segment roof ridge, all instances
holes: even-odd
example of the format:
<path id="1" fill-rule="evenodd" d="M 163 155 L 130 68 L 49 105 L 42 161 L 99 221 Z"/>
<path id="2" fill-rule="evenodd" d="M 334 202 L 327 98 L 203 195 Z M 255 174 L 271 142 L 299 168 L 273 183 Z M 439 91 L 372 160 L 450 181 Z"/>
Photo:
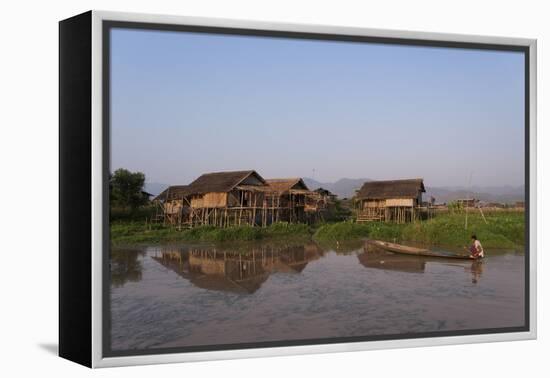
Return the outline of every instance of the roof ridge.
<path id="1" fill-rule="evenodd" d="M 202 176 L 217 174 L 227 174 L 248 173 L 248 174 L 256 171 L 254 170 L 236 170 L 234 171 L 223 171 L 209 172 L 201 174 L 199 177 Z"/>
<path id="2" fill-rule="evenodd" d="M 267 181 L 287 181 L 294 180 L 298 181 L 303 179 L 300 177 L 289 177 L 287 178 L 274 178 L 264 179 Z"/>
<path id="3" fill-rule="evenodd" d="M 248 171 L 236 171 L 232 173 L 243 173 L 243 177 L 242 177 L 230 188 L 233 189 L 237 186 L 249 176 L 252 174 L 256 174 L 264 183 L 265 185 L 265 179 L 261 176 L 255 170 L 252 170 Z"/>
<path id="4" fill-rule="evenodd" d="M 420 189 L 421 192 L 425 192 L 424 182 L 423 178 L 414 178 L 412 179 L 402 179 L 386 180 L 368 181 L 363 183 L 357 194 L 357 198 L 390 198 L 394 196 L 400 197 L 401 196 L 413 196 L 416 190 Z"/>

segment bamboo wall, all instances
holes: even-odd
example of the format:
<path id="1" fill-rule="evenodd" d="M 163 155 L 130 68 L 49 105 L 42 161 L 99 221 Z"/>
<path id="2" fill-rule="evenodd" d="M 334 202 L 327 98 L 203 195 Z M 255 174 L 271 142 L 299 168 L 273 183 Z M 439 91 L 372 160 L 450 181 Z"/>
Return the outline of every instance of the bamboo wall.
<path id="1" fill-rule="evenodd" d="M 382 221 L 396 223 L 406 223 L 433 217 L 433 210 L 429 207 L 422 207 L 418 206 L 420 202 L 419 198 L 390 198 L 388 199 L 368 199 L 359 201 L 357 217 L 357 222 Z"/>
<path id="2" fill-rule="evenodd" d="M 191 227 L 201 225 L 210 225 L 220 227 L 225 227 L 245 225 L 264 227 L 275 222 L 305 222 L 311 219 L 311 214 L 305 212 L 306 197 L 304 193 L 281 193 L 266 191 L 262 185 L 257 188 L 237 188 L 228 193 L 221 193 L 213 192 L 202 195 L 195 195 L 180 200 L 168 201 L 164 204 L 159 203 L 160 214 L 155 217 L 157 221 L 162 219 L 164 223 L 182 227 Z"/>

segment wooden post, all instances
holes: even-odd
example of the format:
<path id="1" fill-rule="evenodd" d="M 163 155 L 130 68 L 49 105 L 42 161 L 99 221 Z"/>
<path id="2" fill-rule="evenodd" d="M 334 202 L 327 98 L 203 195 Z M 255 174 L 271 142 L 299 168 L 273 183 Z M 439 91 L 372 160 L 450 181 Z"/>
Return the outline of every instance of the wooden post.
<path id="1" fill-rule="evenodd" d="M 165 203 L 163 224 L 166 225 L 166 221 L 167 215 L 166 210 L 166 205 L 168 204 L 170 189 L 170 187 L 168 187 L 165 200 Z"/>
<path id="2" fill-rule="evenodd" d="M 486 225 L 487 223 L 488 225 L 488 223 L 481 208 L 482 207 L 478 207 L 479 210 Z"/>
<path id="3" fill-rule="evenodd" d="M 239 219 L 238 222 L 239 226 L 241 225 L 242 211 L 243 207 L 244 191 L 241 190 L 240 203 Z"/>
<path id="4" fill-rule="evenodd" d="M 275 217 L 274 216 L 275 205 L 272 200 L 271 207 L 271 224 L 275 223 L 274 222 Z"/>
<path id="5" fill-rule="evenodd" d="M 293 221 L 293 196 L 291 193 L 289 196 L 289 223 L 292 223 Z"/>
<path id="6" fill-rule="evenodd" d="M 280 197 L 277 197 L 277 203 L 276 208 L 277 206 L 276 213 L 276 222 L 279 222 L 280 220 Z"/>
<path id="7" fill-rule="evenodd" d="M 256 226 L 256 211 L 257 201 L 258 193 L 255 193 L 254 198 L 254 202 L 252 214 L 252 218 L 253 226 Z"/>
<path id="8" fill-rule="evenodd" d="M 264 200 L 262 211 L 262 227 L 265 227 L 267 222 L 267 217 L 266 213 L 267 207 L 267 200 Z"/>

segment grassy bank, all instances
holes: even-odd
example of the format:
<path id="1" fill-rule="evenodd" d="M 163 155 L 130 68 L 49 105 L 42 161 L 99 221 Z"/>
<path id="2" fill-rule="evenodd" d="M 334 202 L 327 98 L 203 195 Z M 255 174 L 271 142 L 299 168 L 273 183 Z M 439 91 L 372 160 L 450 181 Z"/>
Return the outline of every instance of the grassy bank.
<path id="1" fill-rule="evenodd" d="M 524 229 L 524 213 L 512 212 L 497 212 L 485 214 L 486 224 L 480 213 L 469 213 L 468 218 L 468 228 L 465 230 L 465 214 L 441 214 L 428 221 L 407 224 L 401 225 L 375 222 L 362 224 L 343 222 L 324 225 L 315 232 L 314 239 L 322 241 L 341 241 L 362 238 L 367 238 L 391 241 L 411 241 L 435 245 L 460 247 L 469 243 L 471 234 L 475 233 L 486 248 L 514 248 L 523 245 L 525 240 Z"/>
<path id="2" fill-rule="evenodd" d="M 298 239 L 308 240 L 313 239 L 319 242 L 329 243 L 338 241 L 340 244 L 366 238 L 400 242 L 405 241 L 417 242 L 425 244 L 455 247 L 461 247 L 470 243 L 470 235 L 475 233 L 486 248 L 516 248 L 524 245 L 524 214 L 516 212 L 497 212 L 485 214 L 486 224 L 479 213 L 468 214 L 468 228 L 465 229 L 465 214 L 441 214 L 430 220 L 402 225 L 389 223 L 375 222 L 360 224 L 349 222 L 340 222 L 323 224 L 313 227 L 303 224 L 277 223 L 265 228 L 244 226 L 239 227 L 221 228 L 206 226 L 180 230 L 160 225 L 152 225 L 146 226 L 144 222 L 118 220 L 111 223 L 111 242 L 115 245 L 169 243 L 182 241 L 201 242 L 211 242 Z"/>
<path id="3" fill-rule="evenodd" d="M 115 245 L 125 245 L 151 243 L 169 243 L 181 241 L 208 242 L 243 241 L 250 241 L 266 239 L 297 239 L 302 238 L 307 240 L 311 238 L 313 232 L 306 224 L 299 224 L 277 223 L 265 228 L 245 226 L 222 228 L 218 228 L 210 226 L 201 226 L 190 229 L 178 230 L 173 228 L 160 225 L 150 225 L 147 228 L 143 222 L 119 222 L 111 223 L 111 242 Z"/>
<path id="4" fill-rule="evenodd" d="M 326 224 L 317 229 L 313 237 L 315 240 L 324 241 L 337 241 L 342 242 L 348 240 L 353 240 L 367 238 L 387 240 L 400 239 L 401 233 L 404 227 L 401 225 L 378 222 L 360 223 L 344 222 L 337 222 L 339 223 Z"/>

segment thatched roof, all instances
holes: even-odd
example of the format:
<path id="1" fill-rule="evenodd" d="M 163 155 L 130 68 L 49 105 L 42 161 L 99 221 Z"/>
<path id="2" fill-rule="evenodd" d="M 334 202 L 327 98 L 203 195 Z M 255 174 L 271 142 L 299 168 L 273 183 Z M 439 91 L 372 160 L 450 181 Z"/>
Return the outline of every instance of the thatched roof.
<path id="1" fill-rule="evenodd" d="M 153 199 L 156 201 L 164 201 L 169 200 L 180 199 L 184 197 L 188 194 L 188 186 L 186 185 L 174 185 L 176 186 L 171 186 L 166 189 L 162 192 L 156 197 Z"/>
<path id="2" fill-rule="evenodd" d="M 301 178 L 276 178 L 274 179 L 267 179 L 265 180 L 271 189 L 277 192 L 283 193 L 284 192 L 288 192 L 291 190 L 304 190 L 309 191 L 308 187 Z"/>
<path id="3" fill-rule="evenodd" d="M 257 291 L 270 275 L 266 271 L 243 280 L 234 280 L 225 275 L 213 274 L 205 274 L 195 273 L 191 275 L 190 280 L 191 283 L 196 286 L 203 289 L 217 291 L 238 293 L 245 294 L 251 294 Z"/>
<path id="4" fill-rule="evenodd" d="M 166 259 L 161 257 L 151 256 L 154 260 L 183 278 L 188 280 L 194 285 L 200 288 L 209 290 L 230 292 L 239 293 L 253 293 L 259 289 L 262 284 L 266 281 L 269 275 L 266 271 L 259 274 L 243 280 L 236 280 L 231 278 L 225 274 L 206 274 L 202 272 L 189 269 L 188 261 L 182 265 L 180 260 L 174 259 Z"/>
<path id="5" fill-rule="evenodd" d="M 254 170 L 247 171 L 216 172 L 204 174 L 188 185 L 187 192 L 190 194 L 203 194 L 213 192 L 229 192 L 252 175 L 254 177 L 264 185 L 266 184 L 265 180 Z"/>
<path id="6" fill-rule="evenodd" d="M 423 179 L 419 178 L 415 179 L 398 180 L 380 181 L 375 181 L 365 182 L 357 194 L 356 199 L 377 199 L 400 198 L 413 198 L 417 197 L 419 191 L 425 192 L 425 188 L 423 183 Z"/>
<path id="7" fill-rule="evenodd" d="M 242 182 L 252 176 L 262 183 L 262 185 L 266 185 L 265 181 L 255 170 L 251 170 L 247 171 L 239 171 L 221 172 L 207 173 L 200 176 L 189 185 L 177 185 L 171 186 L 158 195 L 154 200 L 159 200 L 163 201 L 167 199 L 171 200 L 176 199 L 180 199 L 187 196 L 195 194 L 203 194 L 213 192 L 229 192 Z"/>

